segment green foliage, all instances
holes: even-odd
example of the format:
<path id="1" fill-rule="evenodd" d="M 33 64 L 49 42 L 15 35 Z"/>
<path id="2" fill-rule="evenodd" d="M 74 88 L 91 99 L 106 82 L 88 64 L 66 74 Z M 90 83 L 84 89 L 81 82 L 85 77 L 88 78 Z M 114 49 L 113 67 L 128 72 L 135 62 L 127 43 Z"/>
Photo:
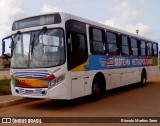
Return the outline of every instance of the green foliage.
<path id="1" fill-rule="evenodd" d="M 155 56 L 152 60 L 152 64 L 154 65 L 158 65 L 158 58 L 156 57 Z"/>
<path id="2" fill-rule="evenodd" d="M 2 79 L 4 80 L 0 80 L 0 95 L 4 95 L 11 94 L 10 87 L 10 79 Z"/>

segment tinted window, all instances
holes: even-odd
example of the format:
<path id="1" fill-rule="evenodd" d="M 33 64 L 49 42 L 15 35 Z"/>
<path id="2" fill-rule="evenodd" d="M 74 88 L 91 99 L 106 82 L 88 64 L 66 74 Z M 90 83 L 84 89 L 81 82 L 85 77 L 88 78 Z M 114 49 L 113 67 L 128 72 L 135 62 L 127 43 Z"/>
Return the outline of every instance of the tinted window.
<path id="1" fill-rule="evenodd" d="M 108 53 L 113 55 L 117 55 L 118 49 L 116 44 L 108 44 Z"/>
<path id="2" fill-rule="evenodd" d="M 145 49 L 141 49 L 141 55 L 144 56 L 146 55 L 146 50 Z"/>
<path id="3" fill-rule="evenodd" d="M 134 56 L 138 56 L 138 48 L 132 48 L 132 55 Z"/>
<path id="4" fill-rule="evenodd" d="M 146 48 L 146 42 L 145 41 L 141 41 L 140 47 L 142 48 Z"/>
<path id="5" fill-rule="evenodd" d="M 102 31 L 98 29 L 94 29 L 93 27 L 93 40 L 98 41 L 102 41 Z"/>
<path id="6" fill-rule="evenodd" d="M 124 45 L 128 46 L 128 37 L 126 36 L 122 36 L 122 45 Z"/>
<path id="7" fill-rule="evenodd" d="M 104 38 L 103 36 L 104 34 L 104 30 L 99 29 L 90 27 L 90 38 L 91 48 L 91 52 L 94 54 L 104 54 L 105 52 L 105 45 L 103 37 Z"/>
<path id="8" fill-rule="evenodd" d="M 107 50 L 108 54 L 114 55 L 118 55 L 118 51 L 117 40 L 117 34 L 112 32 L 107 31 L 109 32 L 106 33 L 107 43 Z"/>
<path id="9" fill-rule="evenodd" d="M 132 55 L 134 56 L 138 56 L 138 40 L 134 38 L 131 38 L 131 45 Z"/>
<path id="10" fill-rule="evenodd" d="M 152 56 L 152 44 L 153 43 L 149 42 L 147 44 L 147 52 L 148 56 Z"/>
<path id="11" fill-rule="evenodd" d="M 153 48 L 154 50 L 158 50 L 158 44 L 153 44 Z"/>
<path id="12" fill-rule="evenodd" d="M 69 20 L 68 22 L 67 20 L 66 26 L 66 30 L 67 36 L 66 41 L 67 39 L 67 54 L 68 66 L 68 70 L 70 70 L 82 64 L 87 61 L 88 55 L 87 45 L 86 32 L 86 25 L 87 24 L 83 23 L 77 21 Z"/>
<path id="13" fill-rule="evenodd" d="M 79 55 L 80 53 L 80 57 L 85 57 L 87 54 L 86 47 L 87 49 L 86 44 L 86 40 L 84 35 L 82 34 L 77 34 L 77 38 L 80 40 L 78 40 L 79 42 L 79 46 L 77 51 Z"/>
<path id="14" fill-rule="evenodd" d="M 91 42 L 93 43 L 93 53 L 95 54 L 104 53 L 105 51 L 105 45 L 103 43 L 95 41 Z"/>
<path id="15" fill-rule="evenodd" d="M 107 43 L 112 43 L 116 44 L 116 34 L 115 33 L 107 32 Z"/>
<path id="16" fill-rule="evenodd" d="M 126 46 L 122 46 L 122 55 L 129 55 L 129 48 Z"/>
<path id="17" fill-rule="evenodd" d="M 131 46 L 133 47 L 137 47 L 138 45 L 137 39 L 131 38 Z"/>
<path id="18" fill-rule="evenodd" d="M 158 56 L 158 44 L 155 44 L 154 42 L 153 46 L 153 50 L 154 56 Z"/>
<path id="19" fill-rule="evenodd" d="M 152 43 L 150 42 L 148 44 L 147 43 L 148 49 L 152 49 Z"/>
<path id="20" fill-rule="evenodd" d="M 122 50 L 122 55 L 129 55 L 129 44 L 128 37 L 123 35 L 124 36 L 121 36 Z"/>
<path id="21" fill-rule="evenodd" d="M 146 54 L 146 42 L 142 40 L 140 43 L 140 50 L 141 56 L 145 56 Z"/>

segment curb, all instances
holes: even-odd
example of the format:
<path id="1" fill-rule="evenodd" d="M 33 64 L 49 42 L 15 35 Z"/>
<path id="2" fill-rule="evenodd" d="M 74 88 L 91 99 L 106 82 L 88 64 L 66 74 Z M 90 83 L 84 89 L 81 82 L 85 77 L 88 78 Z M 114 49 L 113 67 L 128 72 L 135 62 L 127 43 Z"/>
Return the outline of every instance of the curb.
<path id="1" fill-rule="evenodd" d="M 33 101 L 33 99 L 19 98 L 20 99 L 12 100 L 8 101 L 0 102 L 0 108 L 6 107 L 19 104 L 25 103 Z"/>

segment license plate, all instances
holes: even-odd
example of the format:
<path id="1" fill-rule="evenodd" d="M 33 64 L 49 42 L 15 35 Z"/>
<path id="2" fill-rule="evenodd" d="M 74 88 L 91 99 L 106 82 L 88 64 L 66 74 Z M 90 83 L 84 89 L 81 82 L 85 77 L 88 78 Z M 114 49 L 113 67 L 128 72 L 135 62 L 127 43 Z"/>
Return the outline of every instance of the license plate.
<path id="1" fill-rule="evenodd" d="M 25 90 L 25 94 L 34 94 L 34 90 Z"/>

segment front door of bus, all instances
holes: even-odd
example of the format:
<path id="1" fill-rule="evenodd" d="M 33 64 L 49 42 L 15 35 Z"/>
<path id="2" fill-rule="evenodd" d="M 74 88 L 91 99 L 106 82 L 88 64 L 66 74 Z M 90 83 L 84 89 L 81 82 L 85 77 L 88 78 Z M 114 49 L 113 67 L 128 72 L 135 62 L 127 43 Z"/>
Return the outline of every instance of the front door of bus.
<path id="1" fill-rule="evenodd" d="M 87 45 L 86 28 L 86 24 L 81 22 L 70 20 L 66 23 L 67 42 L 67 57 L 68 69 L 71 73 L 71 97 L 73 98 L 80 97 L 85 95 L 85 75 L 85 62 L 87 62 L 88 56 Z"/>

